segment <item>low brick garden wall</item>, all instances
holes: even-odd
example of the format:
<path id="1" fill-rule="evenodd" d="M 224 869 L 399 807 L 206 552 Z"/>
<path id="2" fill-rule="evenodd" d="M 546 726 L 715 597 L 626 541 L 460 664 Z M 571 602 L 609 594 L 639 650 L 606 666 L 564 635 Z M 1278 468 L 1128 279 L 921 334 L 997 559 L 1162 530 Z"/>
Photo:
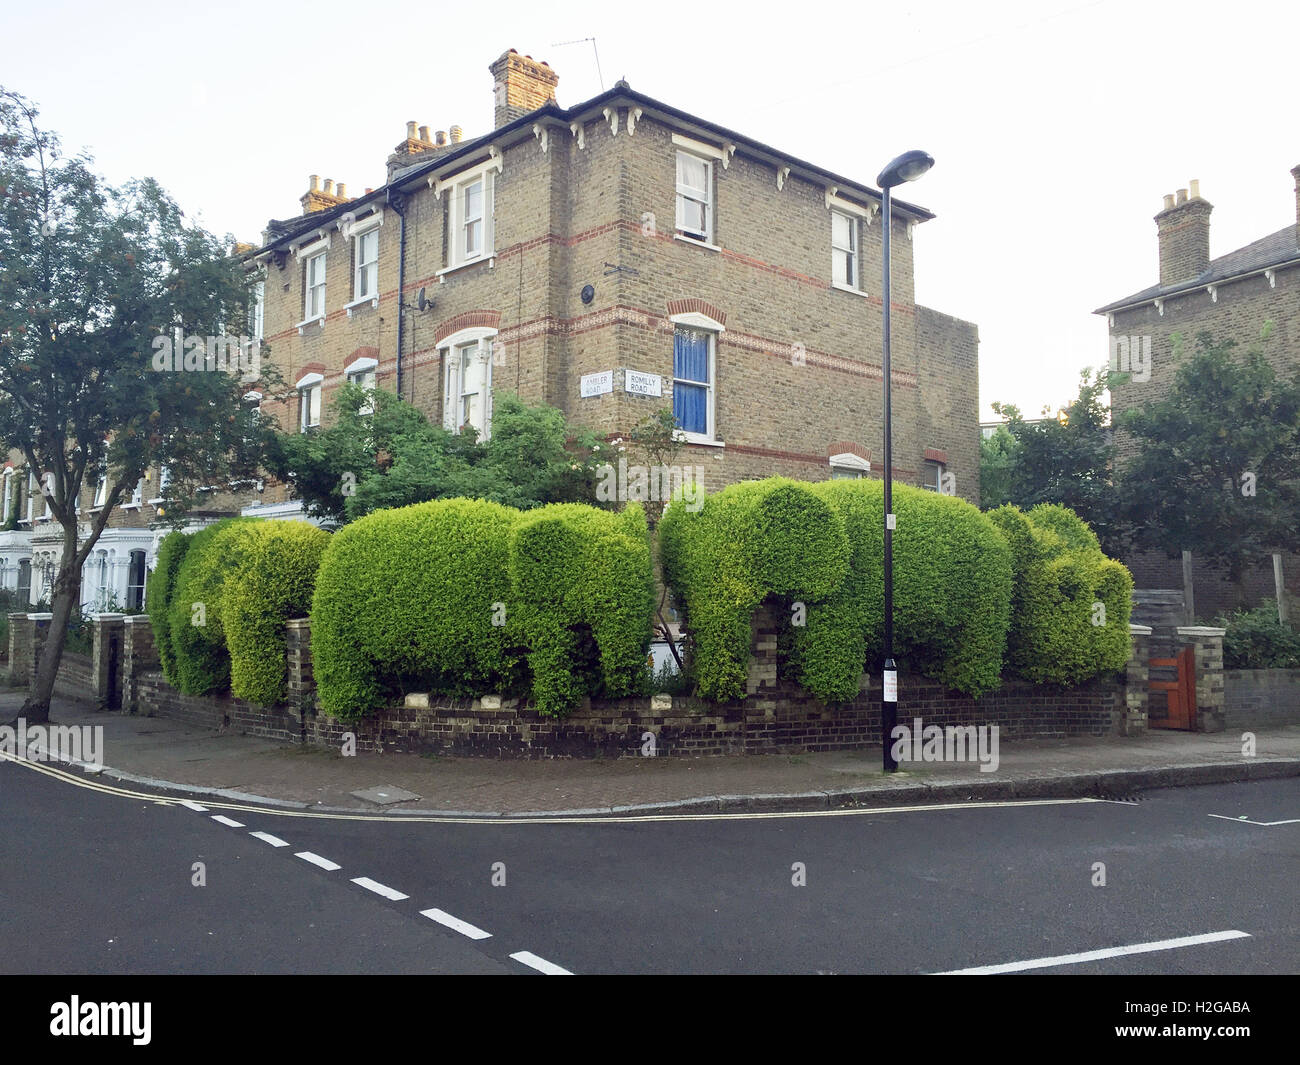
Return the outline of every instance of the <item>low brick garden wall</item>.
<path id="1" fill-rule="evenodd" d="M 268 709 L 231 697 L 194 697 L 176 692 L 161 674 L 148 617 L 105 614 L 95 619 L 93 656 L 65 654 L 59 680 L 59 694 L 92 699 L 101 707 L 172 718 L 199 727 L 338 749 L 350 731 L 359 750 L 392 750 L 522 758 L 639 756 L 651 733 L 657 755 L 681 756 L 848 750 L 879 745 L 880 678 L 864 677 L 860 697 L 849 704 L 825 705 L 779 677 L 773 617 L 761 609 L 755 617 L 747 699 L 718 705 L 691 697 L 668 696 L 589 702 L 562 720 L 545 718 L 515 701 L 488 694 L 473 699 L 416 694 L 359 722 L 344 724 L 315 712 L 309 621 L 300 618 L 287 624 L 287 702 Z M 920 677 L 899 676 L 898 722 L 910 726 L 917 717 L 927 726 L 996 725 L 1005 739 L 1142 734 L 1147 728 L 1149 629 L 1134 624 L 1132 657 L 1125 673 L 1068 689 L 1010 681 L 977 700 Z M 1300 722 L 1300 671 L 1222 671 L 1220 630 L 1180 629 L 1178 634 L 1198 650 L 1198 723 L 1207 730 Z M 17 683 L 26 683 L 48 626 L 48 615 L 11 615 L 11 674 Z"/>
<path id="2" fill-rule="evenodd" d="M 1224 695 L 1225 727 L 1230 730 L 1289 725 L 1300 725 L 1300 669 L 1272 669 L 1268 670 L 1227 670 L 1224 675 Z"/>

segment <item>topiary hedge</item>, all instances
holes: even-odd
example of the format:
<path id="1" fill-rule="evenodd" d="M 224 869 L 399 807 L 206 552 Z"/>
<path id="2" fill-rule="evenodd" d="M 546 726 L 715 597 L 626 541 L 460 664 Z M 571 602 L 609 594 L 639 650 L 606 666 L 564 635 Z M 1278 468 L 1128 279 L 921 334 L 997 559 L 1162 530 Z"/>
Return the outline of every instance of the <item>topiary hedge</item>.
<path id="1" fill-rule="evenodd" d="M 1104 673 L 1122 670 L 1129 658 L 1132 576 L 1122 564 L 1105 556 L 1094 533 L 1072 510 L 1055 504 L 1042 504 L 1025 513 L 1010 504 L 988 512 L 1011 546 L 1014 572 L 1011 620 L 1008 636 L 1007 665 L 1016 674 L 1035 683 L 1076 684 Z"/>
<path id="2" fill-rule="evenodd" d="M 162 669 L 169 682 L 175 685 L 176 663 L 171 640 L 170 608 L 174 595 L 177 573 L 191 544 L 191 538 L 177 529 L 164 537 L 159 546 L 154 571 L 148 576 L 146 594 L 146 610 L 149 616 Z"/>
<path id="3" fill-rule="evenodd" d="M 658 527 L 664 578 L 670 587 L 690 638 L 692 665 L 699 695 L 714 700 L 740 699 L 745 695 L 750 647 L 750 616 L 768 596 L 790 603 L 827 599 L 842 584 L 849 566 L 849 546 L 842 517 L 833 506 L 810 490 L 812 486 L 781 477 L 736 484 L 707 497 L 699 509 L 688 509 L 680 495 L 669 505 Z"/>
<path id="4" fill-rule="evenodd" d="M 598 685 L 607 694 L 626 694 L 639 682 L 649 641 L 652 604 L 650 559 L 644 517 L 636 505 L 616 515 L 578 504 L 553 505 L 525 513 L 483 500 L 451 499 L 374 512 L 334 534 L 321 561 L 311 610 L 314 668 L 321 708 L 338 719 L 355 720 L 405 688 L 466 694 L 491 690 L 532 695 L 540 713 L 560 717 Z M 583 658 L 592 640 L 598 650 L 597 678 L 588 677 Z"/>
<path id="5" fill-rule="evenodd" d="M 284 700 L 286 689 L 286 620 L 308 616 L 317 572 L 330 534 L 307 521 L 260 521 L 249 529 L 250 539 L 241 562 L 227 574 L 221 597 L 221 618 L 230 660 L 230 687 L 236 697 L 270 707 Z"/>
<path id="6" fill-rule="evenodd" d="M 893 537 L 895 632 L 895 657 L 909 669 L 942 682 L 950 688 L 977 696 L 1000 686 L 1012 587 L 1011 551 L 993 523 L 974 506 L 958 498 L 897 484 L 892 497 L 898 524 Z M 883 575 L 883 483 L 877 480 L 829 480 L 810 485 L 808 490 L 828 503 L 843 520 L 852 554 L 846 579 L 824 602 L 808 605 L 805 625 L 789 628 L 792 673 L 809 692 L 826 701 L 848 701 L 858 696 L 861 673 L 882 660 L 884 628 Z"/>
<path id="7" fill-rule="evenodd" d="M 168 675 L 169 682 L 184 694 L 201 695 L 224 691 L 230 687 L 230 661 L 223 624 L 224 596 L 227 576 L 242 565 L 255 537 L 253 529 L 260 522 L 251 518 L 230 518 L 218 522 L 192 535 L 184 558 L 179 565 L 168 614 L 171 647 L 174 658 L 173 675 Z"/>

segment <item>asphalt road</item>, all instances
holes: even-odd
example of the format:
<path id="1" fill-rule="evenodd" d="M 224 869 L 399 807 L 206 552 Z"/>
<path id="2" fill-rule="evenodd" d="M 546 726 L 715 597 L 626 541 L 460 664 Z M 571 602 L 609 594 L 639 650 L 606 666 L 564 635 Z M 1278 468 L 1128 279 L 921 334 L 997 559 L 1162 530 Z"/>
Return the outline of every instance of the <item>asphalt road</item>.
<path id="1" fill-rule="evenodd" d="M 441 823 L 337 819 L 205 804 L 206 811 L 115 794 L 0 762 L 0 971 L 58 973 L 530 973 L 558 968 L 576 973 L 928 973 L 1029 962 L 1028 972 L 1200 974 L 1300 972 L 1300 781 L 1290 779 L 1148 792 L 1131 804 L 1092 801 L 879 812 L 559 824 Z M 1245 936 L 1042 966 L 1038 960 L 1233 931 Z M 206 886 L 193 886 L 195 862 L 204 863 Z"/>

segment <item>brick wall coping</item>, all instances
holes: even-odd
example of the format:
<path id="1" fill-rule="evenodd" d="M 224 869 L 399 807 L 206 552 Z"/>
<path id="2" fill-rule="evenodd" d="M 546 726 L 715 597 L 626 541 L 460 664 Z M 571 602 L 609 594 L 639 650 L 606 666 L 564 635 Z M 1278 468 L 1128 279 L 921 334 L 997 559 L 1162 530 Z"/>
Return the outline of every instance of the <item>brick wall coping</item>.
<path id="1" fill-rule="evenodd" d="M 124 624 L 131 625 L 145 625 L 150 623 L 150 619 L 148 615 L 127 615 L 123 617 Z"/>
<path id="2" fill-rule="evenodd" d="M 1179 626 L 1176 630 L 1180 636 L 1201 637 L 1223 637 L 1226 633 L 1226 629 L 1222 628 L 1202 626 Z"/>
<path id="3" fill-rule="evenodd" d="M 29 613 L 25 616 L 32 621 L 52 620 L 52 612 L 45 613 Z"/>
<path id="4" fill-rule="evenodd" d="M 126 615 L 122 613 L 106 612 L 104 613 L 97 613 L 93 615 L 93 620 L 97 621 L 122 620 Z"/>
<path id="5" fill-rule="evenodd" d="M 1141 635 L 1150 636 L 1153 630 L 1151 626 L 1130 623 L 1129 630 L 1131 635 Z"/>
<path id="6" fill-rule="evenodd" d="M 24 612 L 15 612 L 6 614 L 9 620 L 21 620 L 26 618 L 29 616 Z"/>

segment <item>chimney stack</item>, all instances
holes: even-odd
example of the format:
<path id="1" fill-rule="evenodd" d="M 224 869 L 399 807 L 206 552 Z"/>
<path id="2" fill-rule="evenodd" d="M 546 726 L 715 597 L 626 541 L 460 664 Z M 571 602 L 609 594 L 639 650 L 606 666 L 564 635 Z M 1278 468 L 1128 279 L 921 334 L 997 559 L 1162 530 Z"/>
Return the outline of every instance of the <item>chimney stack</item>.
<path id="1" fill-rule="evenodd" d="M 1191 189 L 1179 189 L 1175 195 L 1165 195 L 1161 212 L 1155 218 L 1158 230 L 1159 250 L 1159 279 L 1162 286 L 1182 283 L 1196 279 L 1209 267 L 1209 221 L 1213 206 L 1200 196 L 1199 182 L 1194 180 L 1189 183 Z"/>
<path id="2" fill-rule="evenodd" d="M 499 128 L 554 101 L 558 76 L 547 63 L 534 60 L 531 56 L 520 56 L 515 49 L 510 49 L 488 66 L 494 80 L 495 128 Z"/>
<path id="3" fill-rule="evenodd" d="M 333 179 L 326 178 L 322 189 L 319 175 L 309 175 L 309 189 L 300 199 L 304 215 L 331 208 L 347 201 L 345 184 L 340 183 L 335 192 Z"/>
<path id="4" fill-rule="evenodd" d="M 1300 246 L 1300 166 L 1299 164 L 1290 171 L 1295 181 L 1296 212 L 1296 229 L 1297 245 Z"/>

